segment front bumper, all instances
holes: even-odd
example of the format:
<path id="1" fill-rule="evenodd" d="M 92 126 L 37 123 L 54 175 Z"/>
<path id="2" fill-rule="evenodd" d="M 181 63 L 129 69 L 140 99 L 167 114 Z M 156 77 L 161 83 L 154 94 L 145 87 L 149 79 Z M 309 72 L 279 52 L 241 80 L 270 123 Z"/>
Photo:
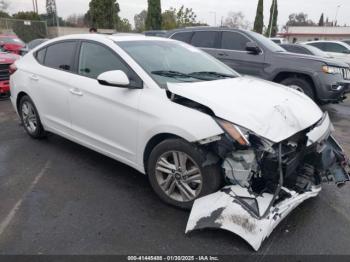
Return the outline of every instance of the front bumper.
<path id="1" fill-rule="evenodd" d="M 326 74 L 322 72 L 318 72 L 315 78 L 316 90 L 317 95 L 318 99 L 322 104 L 331 103 L 335 103 L 343 101 L 345 98 L 345 94 L 350 91 L 350 80 L 343 79 L 341 75 Z"/>
<path id="2" fill-rule="evenodd" d="M 238 173 L 243 171 L 241 167 L 248 163 L 240 159 L 228 157 L 225 161 L 231 161 L 232 168 L 228 174 L 235 179 L 227 180 L 232 183 L 216 193 L 206 196 L 195 201 L 186 227 L 186 233 L 197 229 L 210 228 L 218 228 L 230 231 L 240 236 L 252 246 L 256 251 L 261 247 L 262 243 L 285 217 L 301 203 L 310 198 L 317 196 L 321 189 L 321 182 L 333 182 L 338 186 L 342 186 L 349 180 L 350 170 L 349 161 L 342 149 L 331 135 L 333 128 L 327 112 L 322 119 L 307 134 L 307 143 L 297 168 L 291 175 L 287 173 L 288 168 L 283 169 L 281 157 L 279 171 L 280 178 L 274 194 L 265 192 L 254 192 L 253 187 L 249 186 L 249 179 L 240 177 Z M 260 177 L 265 177 L 266 173 L 262 173 Z M 281 155 L 282 142 L 279 146 Z M 239 161 L 242 165 L 234 165 Z M 289 181 L 295 181 L 292 185 Z"/>

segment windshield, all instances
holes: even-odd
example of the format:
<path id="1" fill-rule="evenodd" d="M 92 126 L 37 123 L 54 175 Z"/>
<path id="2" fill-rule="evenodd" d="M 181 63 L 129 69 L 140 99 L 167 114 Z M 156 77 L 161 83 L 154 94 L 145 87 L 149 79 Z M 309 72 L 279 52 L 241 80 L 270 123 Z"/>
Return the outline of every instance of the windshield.
<path id="1" fill-rule="evenodd" d="M 251 31 L 251 32 L 248 33 L 268 49 L 273 52 L 287 52 L 284 49 L 277 44 L 275 43 L 271 40 L 267 38 L 260 34 Z"/>
<path id="2" fill-rule="evenodd" d="M 238 75 L 235 71 L 204 52 L 196 48 L 181 42 L 153 40 L 147 40 L 145 41 L 134 41 L 118 42 L 117 44 L 124 50 L 150 75 L 161 87 L 165 87 L 168 82 L 189 82 L 208 81 L 220 79 L 237 77 Z"/>

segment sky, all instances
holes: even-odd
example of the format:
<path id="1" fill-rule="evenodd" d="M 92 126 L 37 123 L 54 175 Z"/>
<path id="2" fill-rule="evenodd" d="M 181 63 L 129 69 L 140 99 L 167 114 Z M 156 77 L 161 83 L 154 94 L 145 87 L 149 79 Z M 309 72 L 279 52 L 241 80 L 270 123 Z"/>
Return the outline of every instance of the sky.
<path id="1" fill-rule="evenodd" d="M 257 4 L 258 0 L 161 0 L 162 10 L 165 10 L 171 7 L 179 8 L 182 5 L 192 8 L 197 15 L 199 21 L 206 23 L 210 25 L 215 25 L 215 15 L 216 17 L 216 24 L 220 25 L 221 18 L 225 18 L 230 11 L 236 12 L 241 11 L 249 22 L 253 23 L 255 17 Z M 303 12 L 308 14 L 313 21 L 318 22 L 320 17 L 321 13 L 325 13 L 325 17 L 329 17 L 330 20 L 334 20 L 338 11 L 337 19 L 339 25 L 350 24 L 350 0 L 278 0 L 279 9 L 278 25 L 283 26 L 288 20 L 289 14 Z M 59 16 L 66 17 L 72 14 L 82 14 L 87 11 L 90 0 L 56 0 L 57 7 Z M 134 15 L 147 8 L 147 0 L 118 0 L 121 9 L 120 16 L 128 19 L 133 25 L 133 19 Z M 32 0 L 7 0 L 10 5 L 8 11 L 12 13 L 20 11 L 33 11 Z M 272 0 L 264 0 L 264 16 L 265 24 L 268 25 L 269 11 Z M 37 0 L 40 13 L 45 12 L 45 6 L 46 0 Z"/>

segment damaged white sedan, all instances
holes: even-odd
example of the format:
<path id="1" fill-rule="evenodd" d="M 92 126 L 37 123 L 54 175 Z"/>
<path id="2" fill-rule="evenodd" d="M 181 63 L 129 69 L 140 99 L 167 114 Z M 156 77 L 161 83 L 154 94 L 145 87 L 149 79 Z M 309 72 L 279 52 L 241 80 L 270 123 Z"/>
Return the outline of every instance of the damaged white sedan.
<path id="1" fill-rule="evenodd" d="M 315 103 L 305 95 L 289 88 L 269 82 L 242 76 L 207 54 L 189 45 L 172 40 L 129 35 L 109 36 L 96 34 L 67 36 L 49 41 L 32 51 L 12 66 L 11 87 L 11 100 L 22 120 L 25 129 L 32 138 L 41 138 L 48 132 L 55 133 L 122 162 L 148 175 L 151 186 L 164 202 L 178 207 L 192 209 L 185 232 L 205 228 L 220 228 L 231 231 L 244 239 L 256 250 L 285 216 L 306 199 L 316 196 L 321 191 L 321 183 L 333 181 L 339 186 L 349 180 L 349 162 L 343 151 L 331 134 L 333 128 L 327 113 L 323 113 Z"/>

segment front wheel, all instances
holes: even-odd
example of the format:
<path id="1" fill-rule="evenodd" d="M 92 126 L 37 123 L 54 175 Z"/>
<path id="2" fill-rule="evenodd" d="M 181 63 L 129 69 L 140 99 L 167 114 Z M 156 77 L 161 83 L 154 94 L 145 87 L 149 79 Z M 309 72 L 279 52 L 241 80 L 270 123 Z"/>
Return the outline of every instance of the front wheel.
<path id="1" fill-rule="evenodd" d="M 291 77 L 282 81 L 281 84 L 285 85 L 289 87 L 305 94 L 311 98 L 313 100 L 315 100 L 315 95 L 312 87 L 310 83 L 306 80 L 302 78 L 295 77 Z"/>
<path id="2" fill-rule="evenodd" d="M 212 193 L 218 190 L 222 184 L 222 177 L 219 165 L 206 165 L 206 152 L 181 139 L 170 139 L 162 142 L 154 148 L 149 158 L 148 165 L 148 176 L 151 186 L 159 197 L 165 202 L 174 206 L 186 209 L 190 209 L 195 199 Z"/>

